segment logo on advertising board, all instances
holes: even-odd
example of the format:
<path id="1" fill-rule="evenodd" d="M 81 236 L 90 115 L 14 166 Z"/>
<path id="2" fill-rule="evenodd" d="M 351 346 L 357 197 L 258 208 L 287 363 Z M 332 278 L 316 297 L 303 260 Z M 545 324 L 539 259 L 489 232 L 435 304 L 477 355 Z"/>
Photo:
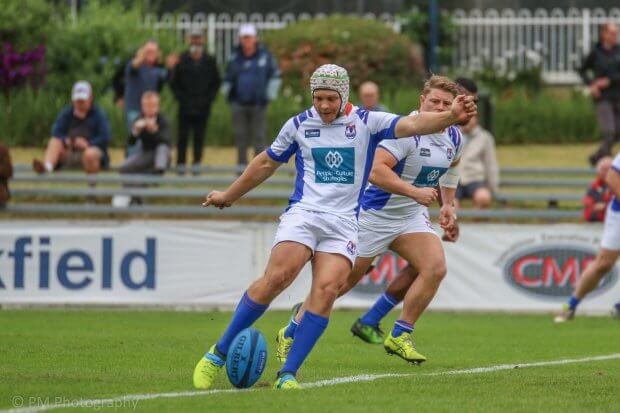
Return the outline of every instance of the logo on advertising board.
<path id="1" fill-rule="evenodd" d="M 129 290 L 155 290 L 156 280 L 157 242 L 155 238 L 146 237 L 144 248 L 130 249 L 120 248 L 112 237 L 103 237 L 88 245 L 72 245 L 66 241 L 55 240 L 52 236 L 42 235 L 40 236 L 19 236 L 11 240 L 8 245 L 0 245 L 0 290 L 10 291 L 35 290 L 43 291 L 52 289 L 75 290 L 93 289 L 104 290 L 115 290 L 122 288 Z"/>
<path id="2" fill-rule="evenodd" d="M 388 251 L 378 258 L 375 262 L 374 268 L 363 277 L 360 281 L 351 291 L 352 294 L 369 295 L 375 297 L 383 292 L 389 283 L 397 276 L 400 271 L 407 266 L 407 262 L 396 254 L 390 251 Z"/>
<path id="3" fill-rule="evenodd" d="M 572 242 L 563 242 L 555 236 L 556 240 L 528 245 L 516 249 L 512 249 L 504 255 L 503 275 L 506 282 L 521 292 L 543 298 L 557 298 L 562 299 L 571 295 L 579 279 L 586 268 L 595 258 L 597 251 L 597 247 L 591 244 Z M 593 293 L 601 293 L 611 288 L 617 282 L 618 276 L 617 269 L 613 268 L 601 281 Z M 546 239 L 545 234 L 541 238 Z"/>

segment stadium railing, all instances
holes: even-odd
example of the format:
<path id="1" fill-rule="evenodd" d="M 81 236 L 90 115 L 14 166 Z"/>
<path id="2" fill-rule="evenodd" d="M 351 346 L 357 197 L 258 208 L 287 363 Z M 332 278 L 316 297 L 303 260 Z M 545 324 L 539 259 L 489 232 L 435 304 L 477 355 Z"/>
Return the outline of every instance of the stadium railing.
<path id="1" fill-rule="evenodd" d="M 200 175 L 177 176 L 172 170 L 164 175 L 121 175 L 111 170 L 91 177 L 80 172 L 64 172 L 47 175 L 36 175 L 25 165 L 17 165 L 15 177 L 11 181 L 12 201 L 4 211 L 15 214 L 62 213 L 103 215 L 130 214 L 169 215 L 210 215 L 214 213 L 239 216 L 275 216 L 281 213 L 292 190 L 294 169 L 285 165 L 264 184 L 244 197 L 244 202 L 234 208 L 221 211 L 216 209 L 202 208 L 196 200 L 202 200 L 210 190 L 224 188 L 232 182 L 243 168 L 232 166 L 215 166 L 199 168 Z M 581 211 L 574 209 L 558 209 L 560 202 L 574 204 L 580 201 L 594 174 L 593 170 L 586 168 L 502 168 L 501 192 L 495 195 L 501 207 L 482 211 L 463 209 L 458 214 L 463 217 L 509 219 L 574 219 L 581 217 Z M 100 204 L 77 204 L 82 199 L 108 199 L 116 195 L 122 195 L 149 199 L 149 205 L 133 205 L 123 208 Z M 177 201 L 175 205 L 170 204 L 172 199 Z M 526 207 L 515 204 L 532 204 Z"/>

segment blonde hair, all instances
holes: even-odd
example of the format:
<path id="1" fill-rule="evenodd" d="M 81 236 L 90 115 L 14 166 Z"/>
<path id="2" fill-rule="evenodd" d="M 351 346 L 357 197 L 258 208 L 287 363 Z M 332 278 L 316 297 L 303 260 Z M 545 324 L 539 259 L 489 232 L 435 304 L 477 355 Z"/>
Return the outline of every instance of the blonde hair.
<path id="1" fill-rule="evenodd" d="M 457 96 L 459 93 L 459 89 L 456 83 L 452 81 L 447 77 L 443 76 L 433 75 L 425 82 L 422 94 L 427 96 L 431 89 L 437 89 L 451 93 L 453 96 Z"/>

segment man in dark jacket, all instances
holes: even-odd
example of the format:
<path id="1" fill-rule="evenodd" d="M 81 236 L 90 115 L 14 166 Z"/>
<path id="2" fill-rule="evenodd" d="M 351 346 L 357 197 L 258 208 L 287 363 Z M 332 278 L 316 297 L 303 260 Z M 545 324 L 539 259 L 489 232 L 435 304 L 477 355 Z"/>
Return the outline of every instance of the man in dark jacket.
<path id="1" fill-rule="evenodd" d="M 178 64 L 173 70 L 171 78 L 171 87 L 179 103 L 177 157 L 177 168 L 181 171 L 185 171 L 186 157 L 186 150 L 190 131 L 193 130 L 193 167 L 198 169 L 201 162 L 206 127 L 210 113 L 212 103 L 216 96 L 221 83 L 220 77 L 214 57 L 206 53 L 204 49 L 204 40 L 201 28 L 195 28 L 191 30 L 189 50 L 183 53 Z"/>
<path id="2" fill-rule="evenodd" d="M 276 98 L 281 81 L 279 68 L 272 54 L 258 42 L 256 26 L 249 24 L 245 24 L 240 27 L 239 36 L 239 45 L 233 53 L 228 64 L 223 86 L 223 92 L 227 95 L 231 106 L 233 125 L 238 153 L 238 164 L 247 164 L 247 149 L 249 142 L 253 141 L 256 155 L 265 148 L 266 110 L 268 102 Z"/>
<path id="3" fill-rule="evenodd" d="M 64 108 L 58 115 L 52 128 L 51 135 L 45 154 L 45 160 L 33 159 L 33 168 L 38 173 L 52 172 L 61 167 L 83 167 L 86 173 L 92 174 L 98 173 L 101 167 L 107 167 L 109 160 L 107 149 L 110 138 L 110 128 L 109 123 L 103 111 L 93 104 L 92 86 L 86 81 L 79 81 L 72 88 L 72 105 Z"/>
<path id="4" fill-rule="evenodd" d="M 620 47 L 617 40 L 618 34 L 618 28 L 615 24 L 609 23 L 602 26 L 600 33 L 600 39 L 586 58 L 579 72 L 584 82 L 588 86 L 595 103 L 596 112 L 602 133 L 603 140 L 598 150 L 588 158 L 593 167 L 601 157 L 610 156 L 612 147 L 615 141 L 620 140 Z"/>
<path id="5" fill-rule="evenodd" d="M 170 145 L 171 141 L 170 126 L 168 120 L 159 113 L 160 105 L 160 100 L 159 95 L 155 92 L 145 92 L 142 97 L 141 102 L 141 113 L 133 124 L 129 142 L 133 146 L 139 140 L 141 144 L 138 150 L 132 155 L 124 161 L 120 168 L 120 173 L 148 173 L 152 172 L 163 173 L 168 165 L 170 157 Z"/>

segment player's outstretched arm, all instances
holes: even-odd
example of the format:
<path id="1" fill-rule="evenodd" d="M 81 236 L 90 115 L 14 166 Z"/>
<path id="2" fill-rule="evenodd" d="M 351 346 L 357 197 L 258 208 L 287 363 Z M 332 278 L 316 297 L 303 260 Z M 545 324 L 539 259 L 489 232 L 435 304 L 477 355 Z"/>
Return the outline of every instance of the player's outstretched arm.
<path id="1" fill-rule="evenodd" d="M 395 129 L 395 136 L 399 138 L 404 137 L 409 137 L 415 135 L 424 135 L 439 132 L 451 125 L 458 124 L 468 121 L 472 116 L 476 115 L 477 111 L 473 96 L 458 95 L 453 101 L 452 106 L 450 111 L 438 112 L 420 112 L 414 115 L 402 117 L 397 123 Z"/>
<path id="2" fill-rule="evenodd" d="M 230 186 L 226 191 L 213 191 L 207 196 L 205 201 L 202 205 L 205 207 L 212 205 L 222 209 L 230 206 L 237 200 L 271 176 L 278 167 L 282 164 L 273 160 L 263 151 L 250 162 L 242 174 Z"/>
<path id="3" fill-rule="evenodd" d="M 370 182 L 386 191 L 394 194 L 406 196 L 413 199 L 419 203 L 427 206 L 437 199 L 437 191 L 433 188 L 418 188 L 409 183 L 402 180 L 392 169 L 397 163 L 396 158 L 388 151 L 382 148 L 378 148 L 376 152 L 369 178 Z"/>

